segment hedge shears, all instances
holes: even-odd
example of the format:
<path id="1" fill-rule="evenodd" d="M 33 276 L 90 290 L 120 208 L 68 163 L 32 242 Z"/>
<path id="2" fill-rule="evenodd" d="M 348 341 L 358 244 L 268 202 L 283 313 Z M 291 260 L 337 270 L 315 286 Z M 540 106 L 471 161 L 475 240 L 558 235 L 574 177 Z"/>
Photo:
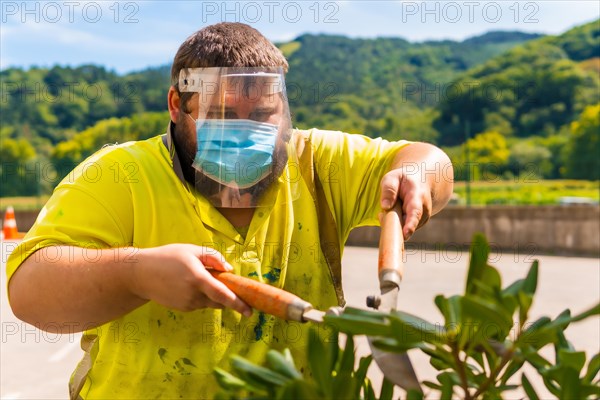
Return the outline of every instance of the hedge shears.
<path id="1" fill-rule="evenodd" d="M 331 307 L 327 312 L 314 309 L 310 303 L 293 294 L 265 283 L 226 272 L 211 271 L 211 275 L 223 283 L 239 297 L 254 309 L 270 314 L 282 319 L 300 322 L 324 323 L 324 316 L 328 313 L 338 315 L 343 314 L 343 307 Z M 402 277 L 404 244 L 400 219 L 402 214 L 399 204 L 393 209 L 383 213 L 381 220 L 381 231 L 378 266 L 380 287 L 380 295 L 367 297 L 367 305 L 386 313 L 396 310 L 400 284 Z M 407 353 L 391 353 L 380 350 L 373 345 L 374 337 L 368 337 L 374 359 L 387 379 L 406 390 L 422 390 Z"/>

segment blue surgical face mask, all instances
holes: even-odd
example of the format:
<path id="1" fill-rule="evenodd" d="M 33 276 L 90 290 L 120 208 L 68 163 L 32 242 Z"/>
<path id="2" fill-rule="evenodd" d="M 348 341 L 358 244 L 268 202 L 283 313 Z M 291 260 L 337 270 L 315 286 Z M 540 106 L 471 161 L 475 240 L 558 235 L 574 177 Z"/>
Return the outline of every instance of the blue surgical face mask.
<path id="1" fill-rule="evenodd" d="M 273 154 L 278 133 L 278 126 L 272 124 L 243 119 L 206 119 L 208 120 L 196 120 L 197 150 L 193 165 L 197 169 L 210 178 L 224 185 L 244 189 L 254 185 L 266 177 L 270 173 L 273 161 Z"/>

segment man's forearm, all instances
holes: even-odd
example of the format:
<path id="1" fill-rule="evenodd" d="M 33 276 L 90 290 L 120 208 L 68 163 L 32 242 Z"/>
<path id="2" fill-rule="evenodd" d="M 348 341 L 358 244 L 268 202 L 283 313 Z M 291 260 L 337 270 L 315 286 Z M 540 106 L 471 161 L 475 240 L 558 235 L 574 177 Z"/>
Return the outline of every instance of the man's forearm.
<path id="1" fill-rule="evenodd" d="M 120 317 L 147 302 L 132 292 L 131 287 L 133 269 L 140 260 L 139 249 L 91 249 L 63 246 L 54 246 L 40 249 L 25 260 L 12 277 L 9 284 L 9 300 L 14 313 L 19 318 L 43 330 L 65 333 L 89 329 Z"/>

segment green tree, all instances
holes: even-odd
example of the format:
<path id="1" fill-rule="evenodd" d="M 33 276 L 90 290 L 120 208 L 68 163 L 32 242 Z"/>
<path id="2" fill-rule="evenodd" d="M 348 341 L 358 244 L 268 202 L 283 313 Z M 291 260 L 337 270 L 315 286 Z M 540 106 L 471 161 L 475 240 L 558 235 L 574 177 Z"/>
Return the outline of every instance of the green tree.
<path id="1" fill-rule="evenodd" d="M 553 170 L 552 160 L 552 154 L 550 150 L 543 146 L 534 144 L 530 141 L 519 141 L 510 148 L 510 155 L 508 161 L 510 171 L 516 176 L 525 174 L 530 178 L 533 176 L 540 178 L 550 178 Z"/>
<path id="2" fill-rule="evenodd" d="M 0 162 L 1 191 L 0 196 L 32 195 L 38 193 L 38 186 L 39 172 L 35 161 L 36 153 L 33 147 L 24 139 L 1 138 L 0 143 Z"/>
<path id="3" fill-rule="evenodd" d="M 571 124 L 572 138 L 567 151 L 566 169 L 565 173 L 567 177 L 578 179 L 591 179 L 596 180 L 600 179 L 600 139 L 600 104 L 586 107 L 579 119 Z"/>
<path id="4" fill-rule="evenodd" d="M 475 180 L 483 179 L 484 180 L 494 180 L 505 171 L 510 154 L 505 137 L 499 133 L 494 131 L 489 131 L 477 135 L 462 145 L 462 152 L 457 164 L 462 166 L 463 170 L 470 169 L 470 179 Z M 467 151 L 469 156 L 469 165 L 466 164 L 467 160 L 466 157 Z"/>

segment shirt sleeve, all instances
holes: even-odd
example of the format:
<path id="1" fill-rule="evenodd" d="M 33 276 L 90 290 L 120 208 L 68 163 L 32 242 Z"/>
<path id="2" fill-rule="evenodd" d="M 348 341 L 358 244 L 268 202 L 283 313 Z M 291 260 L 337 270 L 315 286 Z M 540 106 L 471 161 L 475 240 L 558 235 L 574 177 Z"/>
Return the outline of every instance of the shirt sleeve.
<path id="1" fill-rule="evenodd" d="M 124 163 L 114 156 L 119 151 L 108 148 L 100 151 L 80 164 L 58 185 L 38 216 L 35 223 L 20 244 L 13 250 L 8 259 L 6 268 L 8 281 L 23 262 L 36 251 L 44 247 L 62 245 L 81 247 L 83 254 L 92 261 L 97 255 L 96 250 L 102 248 L 128 246 L 132 240 L 133 216 L 131 204 L 131 192 L 126 184 L 120 178 L 124 174 L 119 170 Z M 57 259 L 61 255 L 48 252 L 43 257 Z"/>
<path id="2" fill-rule="evenodd" d="M 343 244 L 352 229 L 358 226 L 369 225 L 379 225 L 378 216 L 380 209 L 380 184 L 383 177 L 390 170 L 392 162 L 397 152 L 412 142 L 404 141 L 392 142 L 379 138 L 373 139 L 362 135 L 350 134 L 337 131 L 325 131 L 313 129 L 310 133 L 315 163 L 315 167 L 337 224 L 339 228 L 340 239 Z"/>

